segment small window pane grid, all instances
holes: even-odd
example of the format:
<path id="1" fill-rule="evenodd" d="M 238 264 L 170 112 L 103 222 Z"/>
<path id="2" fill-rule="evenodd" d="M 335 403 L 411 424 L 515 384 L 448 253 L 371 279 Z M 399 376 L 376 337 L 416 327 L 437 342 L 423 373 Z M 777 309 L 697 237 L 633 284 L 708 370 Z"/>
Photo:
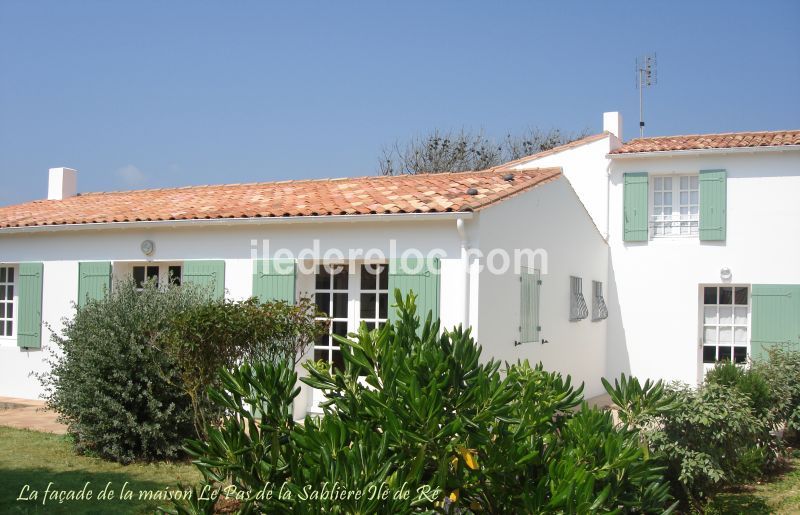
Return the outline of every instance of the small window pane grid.
<path id="1" fill-rule="evenodd" d="M 15 304 L 14 300 L 15 290 L 15 268 L 11 267 L 0 267 L 0 336 L 10 337 L 14 337 L 14 328 Z"/>
<path id="2" fill-rule="evenodd" d="M 653 212 L 651 218 L 651 233 L 652 237 L 697 236 L 699 229 L 699 184 L 697 175 L 683 175 L 681 176 L 666 176 L 653 178 Z"/>
<path id="3" fill-rule="evenodd" d="M 137 289 L 140 290 L 144 287 L 144 282 L 153 280 L 156 286 L 159 285 L 161 270 L 162 267 L 158 265 L 148 265 L 146 266 L 133 266 L 133 278 Z M 179 265 L 170 265 L 166 267 L 167 277 L 170 284 L 177 285 L 181 285 L 182 267 Z"/>
<path id="4" fill-rule="evenodd" d="M 571 284 L 570 307 L 570 321 L 577 321 L 587 318 L 589 313 L 588 308 L 582 293 L 582 278 L 571 276 L 570 279 Z"/>
<path id="5" fill-rule="evenodd" d="M 728 286 L 722 287 L 708 286 L 703 288 L 703 363 L 711 364 L 721 361 L 732 361 L 736 363 L 743 363 L 747 360 L 748 348 L 748 316 L 749 302 L 748 287 Z"/>
<path id="6" fill-rule="evenodd" d="M 379 265 L 365 264 L 360 267 L 361 284 L 360 285 L 359 319 L 365 323 L 368 329 L 382 328 L 388 318 L 388 304 L 389 300 L 388 289 L 388 265 Z"/>
<path id="7" fill-rule="evenodd" d="M 592 320 L 597 321 L 607 319 L 608 315 L 607 307 L 604 300 L 603 293 L 603 283 L 598 281 L 592 281 L 593 291 L 592 316 Z"/>
<path id="8" fill-rule="evenodd" d="M 334 339 L 332 335 L 346 336 L 348 332 L 348 305 L 349 271 L 346 265 L 333 265 L 329 267 L 318 266 L 315 277 L 315 289 L 314 298 L 318 310 L 327 316 L 317 318 L 329 321 L 329 333 L 319 337 L 315 343 L 314 352 L 314 360 L 330 363 L 335 369 L 344 370 L 344 365 L 339 346 Z"/>

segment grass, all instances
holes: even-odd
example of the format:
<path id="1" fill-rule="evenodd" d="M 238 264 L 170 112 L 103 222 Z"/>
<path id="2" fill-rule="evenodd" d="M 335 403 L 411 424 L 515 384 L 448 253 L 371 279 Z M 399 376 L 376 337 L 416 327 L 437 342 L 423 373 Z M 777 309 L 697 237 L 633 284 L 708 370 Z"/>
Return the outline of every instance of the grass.
<path id="1" fill-rule="evenodd" d="M 706 505 L 706 514 L 746 514 L 750 515 L 771 514 L 795 514 L 800 513 L 800 459 L 792 458 L 785 470 L 778 474 L 754 485 L 747 485 L 736 490 L 719 494 Z"/>
<path id="2" fill-rule="evenodd" d="M 148 499 L 139 499 L 140 491 L 163 492 L 167 489 L 175 490 L 178 484 L 195 485 L 200 479 L 200 473 L 189 463 L 170 464 L 166 463 L 121 465 L 96 458 L 75 455 L 68 437 L 31 431 L 0 427 L 0 513 L 6 514 L 23 513 L 62 513 L 77 514 L 126 513 L 151 513 L 159 506 L 170 506 L 168 501 Z M 91 491 L 95 498 L 91 500 L 66 500 L 61 504 L 57 498 L 45 498 L 45 491 L 51 482 L 50 490 L 80 492 L 88 481 L 87 491 Z M 97 499 L 108 483 L 115 496 L 114 500 L 101 500 Z M 127 481 L 126 489 L 132 493 L 133 498 L 129 500 L 119 500 L 119 492 Z M 21 496 L 29 499 L 35 490 L 39 494 L 36 500 L 16 500 Z"/>

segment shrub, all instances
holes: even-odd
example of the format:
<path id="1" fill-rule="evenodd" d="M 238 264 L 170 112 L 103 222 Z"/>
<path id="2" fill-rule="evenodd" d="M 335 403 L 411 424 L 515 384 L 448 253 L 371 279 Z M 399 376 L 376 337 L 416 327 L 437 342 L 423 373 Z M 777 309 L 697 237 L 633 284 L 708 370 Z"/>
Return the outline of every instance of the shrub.
<path id="1" fill-rule="evenodd" d="M 59 413 L 59 420 L 66 424 L 78 451 L 121 462 L 173 458 L 180 453 L 183 440 L 192 435 L 192 409 L 188 396 L 171 385 L 178 380 L 177 374 L 170 374 L 174 363 L 153 345 L 161 336 L 174 314 L 206 302 L 207 292 L 186 286 L 159 289 L 151 281 L 139 292 L 132 281 L 117 282 L 108 296 L 101 300 L 92 301 L 76 311 L 74 318 L 66 321 L 62 334 L 53 334 L 52 339 L 56 347 L 49 358 L 51 370 L 40 377 L 49 407 Z"/>
<path id="2" fill-rule="evenodd" d="M 222 427 L 208 427 L 208 438 L 187 443 L 187 450 L 206 479 L 197 491 L 222 483 L 247 494 L 238 499 L 240 512 L 297 513 L 451 513 L 618 512 L 622 511 L 663 512 L 669 501 L 668 487 L 662 480 L 663 469 L 647 459 L 635 432 L 613 426 L 610 414 L 582 405 L 582 387 L 574 388 L 569 379 L 523 362 L 511 365 L 503 375 L 500 362 L 481 360 L 481 349 L 466 330 L 439 331 L 439 322 L 428 320 L 421 328 L 412 296 L 405 300 L 397 294 L 399 320 L 371 332 L 363 324 L 352 340 L 340 339 L 345 370 L 320 369 L 309 362 L 306 383 L 323 390 L 327 397 L 322 419 L 309 418 L 297 426 L 286 411 L 298 391 L 290 361 L 245 364 L 221 375 L 221 386 L 212 390 L 209 397 L 227 413 Z M 361 497 L 304 499 L 303 495 L 326 487 L 366 493 Z M 195 497 L 188 503 L 175 505 L 179 513 L 212 513 L 216 501 Z M 388 487 L 388 498 L 368 494 Z M 426 488 L 429 496 L 420 496 L 418 488 Z M 409 496 L 396 495 L 404 486 Z"/>
<path id="3" fill-rule="evenodd" d="M 776 393 L 770 386 L 766 378 L 762 373 L 760 369 L 743 367 L 726 360 L 715 365 L 713 369 L 709 370 L 705 377 L 705 382 L 711 384 L 717 384 L 734 388 L 746 395 L 755 415 L 761 418 L 770 426 L 776 426 L 781 416 L 775 410 L 779 403 Z"/>
<path id="4" fill-rule="evenodd" d="M 282 301 L 260 303 L 255 297 L 242 301 L 221 300 L 190 306 L 174 314 L 170 321 L 165 334 L 157 343 L 174 365 L 174 374 L 178 377 L 174 386 L 185 393 L 192 402 L 196 432 L 201 436 L 208 421 L 217 418 L 220 413 L 206 395 L 208 388 L 218 384 L 218 373 L 221 368 L 230 368 L 244 359 L 255 361 L 274 361 L 287 360 L 294 365 L 299 357 L 316 338 L 327 331 L 327 323 L 314 319 L 317 314 L 315 305 L 307 299 L 301 299 L 295 306 Z"/>
<path id="5" fill-rule="evenodd" d="M 695 502 L 725 486 L 752 479 L 759 476 L 768 456 L 763 440 L 768 425 L 753 413 L 749 397 L 734 387 L 710 382 L 696 389 L 678 385 L 664 388 L 660 383 L 645 382 L 644 388 L 635 378 L 623 378 L 612 387 L 607 380 L 604 385 L 614 401 L 620 403 L 620 418 L 625 424 L 638 430 L 642 439 L 648 446 L 654 459 L 664 464 L 675 495 L 689 502 Z M 728 377 L 732 373 L 727 369 L 718 373 L 719 377 Z"/>
<path id="6" fill-rule="evenodd" d="M 777 415 L 779 423 L 785 423 L 786 427 L 795 431 L 800 431 L 800 353 L 773 348 L 768 351 L 769 359 L 765 361 L 757 361 L 752 364 L 752 369 L 759 372 L 764 378 L 769 386 L 770 391 L 773 392 L 775 404 L 773 410 Z"/>

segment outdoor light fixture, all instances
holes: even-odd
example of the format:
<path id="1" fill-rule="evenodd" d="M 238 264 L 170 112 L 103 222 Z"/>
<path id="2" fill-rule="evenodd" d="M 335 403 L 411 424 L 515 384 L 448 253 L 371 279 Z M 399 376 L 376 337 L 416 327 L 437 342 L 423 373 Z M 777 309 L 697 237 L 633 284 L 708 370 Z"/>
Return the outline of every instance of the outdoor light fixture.
<path id="1" fill-rule="evenodd" d="M 732 273 L 729 267 L 722 267 L 720 271 L 720 276 L 722 280 L 730 280 L 732 276 Z"/>
<path id="2" fill-rule="evenodd" d="M 155 249 L 155 245 L 153 241 L 151 240 L 144 240 L 141 244 L 140 248 L 143 253 L 148 256 L 152 254 L 154 254 L 153 253 Z"/>

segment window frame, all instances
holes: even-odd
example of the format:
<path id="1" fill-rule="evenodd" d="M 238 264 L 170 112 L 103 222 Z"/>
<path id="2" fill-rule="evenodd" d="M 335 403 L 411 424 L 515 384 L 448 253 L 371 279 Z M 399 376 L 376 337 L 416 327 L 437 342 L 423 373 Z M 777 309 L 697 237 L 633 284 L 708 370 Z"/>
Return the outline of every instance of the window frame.
<path id="1" fill-rule="evenodd" d="M 589 317 L 589 308 L 585 300 L 582 289 L 582 277 L 571 275 L 570 278 L 570 307 L 569 320 L 573 322 L 577 322 L 585 319 Z"/>
<path id="2" fill-rule="evenodd" d="M 327 361 L 332 364 L 335 351 L 340 351 L 340 346 L 334 342 L 332 336 L 335 322 L 346 322 L 346 334 L 357 332 L 362 321 L 368 324 L 372 323 L 379 327 L 388 322 L 390 300 L 388 288 L 388 262 L 382 261 L 360 261 L 353 264 L 352 268 L 348 267 L 348 277 L 347 288 L 334 288 L 333 276 L 331 275 L 330 288 L 326 289 L 317 288 L 317 276 L 321 267 L 328 266 L 348 266 L 348 263 L 340 262 L 315 263 L 314 271 L 310 274 L 311 288 L 314 302 L 317 303 L 317 293 L 327 293 L 331 295 L 328 301 L 328 313 L 333 312 L 334 293 L 347 294 L 347 317 L 318 317 L 317 320 L 326 320 L 330 322 L 329 335 L 330 340 L 327 345 L 319 345 L 315 341 L 311 352 L 312 360 L 317 361 L 317 350 L 327 350 Z M 385 286 L 382 282 L 380 273 L 376 278 L 376 287 L 372 289 L 362 289 L 362 267 L 371 265 L 382 266 L 385 273 Z M 366 294 L 376 294 L 376 308 L 375 317 L 362 318 L 362 297 Z M 385 296 L 385 317 L 380 316 L 381 296 Z"/>
<path id="3" fill-rule="evenodd" d="M 730 347 L 730 358 L 731 362 L 742 365 L 746 364 L 751 355 L 751 342 L 752 332 L 751 328 L 752 316 L 752 284 L 714 283 L 699 285 L 699 362 L 701 366 L 706 371 L 712 368 L 721 361 L 719 357 L 719 347 Z M 719 307 L 731 307 L 731 322 L 727 324 L 720 324 Z M 705 288 L 716 288 L 716 304 L 705 304 Z M 731 304 L 720 304 L 720 288 L 731 288 Z M 736 304 L 736 288 L 747 288 L 746 304 Z M 731 340 L 720 346 L 720 328 L 731 328 Z M 706 362 L 704 355 L 705 347 L 714 345 L 715 349 L 715 362 Z M 746 328 L 745 345 L 736 344 L 736 328 Z M 716 308 L 716 323 L 706 323 L 706 307 Z M 736 307 L 746 309 L 746 323 L 736 323 Z M 715 328 L 715 341 L 707 346 L 706 339 L 706 328 Z M 736 362 L 735 357 L 735 347 L 745 347 L 744 361 Z"/>
<path id="4" fill-rule="evenodd" d="M 6 322 L 11 321 L 12 325 L 12 329 L 11 334 L 7 335 L 6 334 L 0 335 L 0 341 L 15 343 L 17 339 L 17 334 L 19 323 L 19 265 L 10 263 L 0 263 L 0 268 L 6 269 L 6 278 L 7 280 L 8 269 L 13 270 L 13 282 L 3 281 L 0 285 L 6 287 L 10 285 L 13 287 L 13 294 L 10 303 L 12 307 L 12 317 L 9 319 L 5 317 L 5 310 L 3 316 L 0 321 L 5 327 Z M 8 303 L 4 298 L 1 302 L 5 307 Z"/>
<path id="5" fill-rule="evenodd" d="M 163 261 L 118 261 L 112 262 L 112 277 L 117 280 L 122 280 L 133 279 L 134 269 L 137 267 L 145 267 L 145 278 L 147 278 L 146 267 L 159 267 L 158 280 L 159 286 L 169 283 L 169 274 L 170 268 L 178 266 L 181 268 L 180 282 L 182 285 L 185 266 L 185 261 L 168 260 Z"/>
<path id="6" fill-rule="evenodd" d="M 650 174 L 648 178 L 648 232 L 650 240 L 671 239 L 699 239 L 700 211 L 699 172 L 683 173 L 658 173 Z M 663 203 L 656 205 L 656 193 L 671 194 L 671 201 L 669 205 Z M 667 216 L 662 214 L 656 215 L 656 207 L 667 208 L 671 210 L 669 219 L 656 220 L 656 216 Z M 671 188 L 668 192 L 665 188 L 657 189 L 656 185 L 658 180 L 670 179 Z M 688 204 L 681 204 L 681 194 L 684 190 L 688 195 Z M 687 178 L 688 184 L 688 189 L 682 189 L 681 178 Z M 683 220 L 681 210 L 684 206 L 688 210 L 687 219 Z M 670 233 L 657 234 L 659 226 L 663 229 L 670 228 Z M 684 222 L 688 228 L 688 232 L 684 233 L 680 231 Z M 692 204 L 692 193 L 695 193 L 697 202 Z M 696 187 L 692 187 L 692 178 Z M 692 208 L 696 209 L 696 213 L 692 213 Z"/>

